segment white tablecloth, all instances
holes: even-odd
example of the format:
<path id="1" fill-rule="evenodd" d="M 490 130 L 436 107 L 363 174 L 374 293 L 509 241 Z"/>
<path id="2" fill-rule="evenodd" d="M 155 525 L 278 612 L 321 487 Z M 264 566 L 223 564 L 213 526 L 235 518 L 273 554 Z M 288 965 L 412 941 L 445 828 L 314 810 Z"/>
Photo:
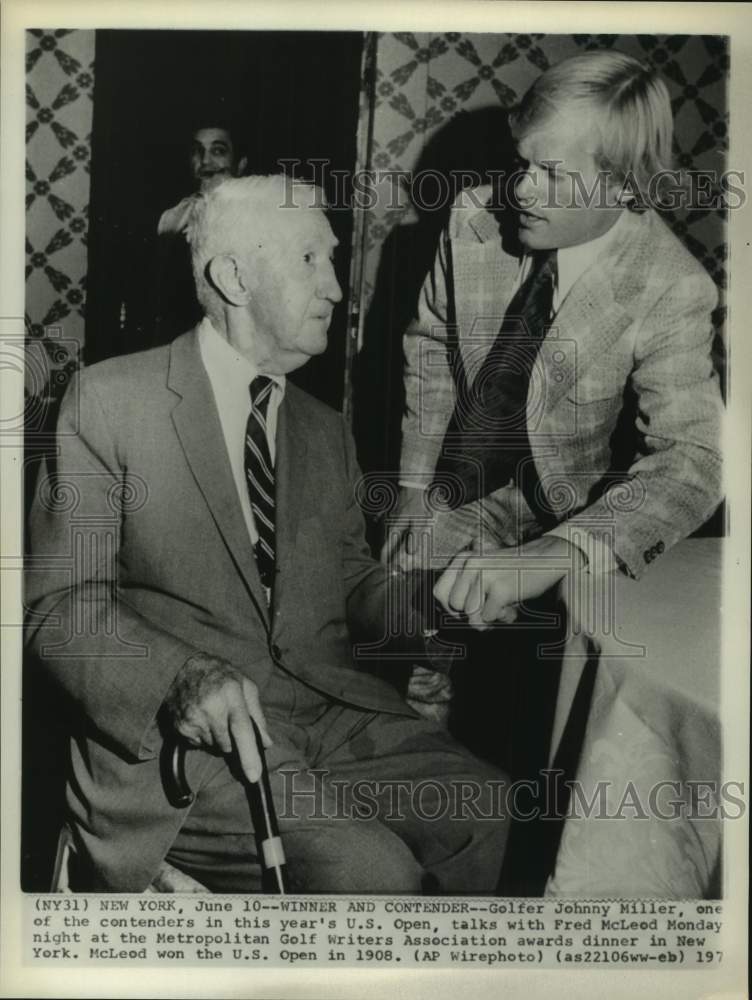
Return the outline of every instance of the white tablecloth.
<path id="1" fill-rule="evenodd" d="M 604 596 L 603 581 L 585 575 L 577 601 L 564 594 L 571 613 L 552 741 L 553 760 L 588 654 L 598 656 L 596 680 L 577 773 L 578 792 L 571 801 L 554 872 L 547 885 L 547 896 L 699 898 L 709 891 L 720 855 L 721 825 L 716 813 L 721 766 L 720 717 L 720 630 L 722 539 L 689 539 L 656 561 L 639 581 L 613 574 Z M 595 801 L 594 811 L 588 816 L 588 803 Z"/>

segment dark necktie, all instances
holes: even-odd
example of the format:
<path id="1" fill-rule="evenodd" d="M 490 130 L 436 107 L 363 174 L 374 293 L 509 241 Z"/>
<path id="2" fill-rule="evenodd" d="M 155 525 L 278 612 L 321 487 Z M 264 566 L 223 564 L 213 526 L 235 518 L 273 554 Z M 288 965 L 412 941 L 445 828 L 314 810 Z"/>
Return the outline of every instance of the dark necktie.
<path id="1" fill-rule="evenodd" d="M 273 380 L 265 376 L 258 376 L 250 383 L 251 409 L 247 424 L 245 443 L 245 470 L 250 502 L 258 535 L 255 553 L 260 578 L 266 588 L 272 588 L 275 562 L 275 495 L 274 472 L 269 450 L 266 421 L 269 401 L 274 384 Z"/>
<path id="2" fill-rule="evenodd" d="M 504 485 L 515 475 L 520 460 L 529 453 L 526 417 L 526 407 L 531 377 L 541 341 L 550 322 L 556 273 L 556 250 L 535 253 L 530 274 L 512 298 L 495 341 L 482 363 L 471 385 L 462 379 L 457 388 L 457 401 L 445 435 L 441 454 L 436 467 L 435 486 L 439 486 L 444 473 L 460 479 L 461 487 L 441 488 L 450 506 L 456 507 L 486 495 Z"/>

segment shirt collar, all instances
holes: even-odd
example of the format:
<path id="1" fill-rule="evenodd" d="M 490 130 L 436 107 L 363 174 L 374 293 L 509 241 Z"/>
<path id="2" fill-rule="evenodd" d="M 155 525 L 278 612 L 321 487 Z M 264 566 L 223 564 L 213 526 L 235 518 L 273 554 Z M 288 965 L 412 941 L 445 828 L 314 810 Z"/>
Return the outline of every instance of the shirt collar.
<path id="1" fill-rule="evenodd" d="M 624 210 L 613 226 L 603 234 L 598 237 L 583 244 L 562 248 L 557 251 L 557 290 L 559 302 L 563 300 L 576 281 L 604 254 L 608 246 L 616 239 L 623 226 L 623 221 L 627 210 Z"/>
<path id="2" fill-rule="evenodd" d="M 251 381 L 259 375 L 264 374 L 273 381 L 280 393 L 280 398 L 284 395 L 286 380 L 284 375 L 263 373 L 247 358 L 237 352 L 225 337 L 217 331 L 208 317 L 204 317 L 198 328 L 198 337 L 201 354 L 204 365 L 211 378 L 219 377 L 230 391 L 241 388 L 246 395 Z"/>

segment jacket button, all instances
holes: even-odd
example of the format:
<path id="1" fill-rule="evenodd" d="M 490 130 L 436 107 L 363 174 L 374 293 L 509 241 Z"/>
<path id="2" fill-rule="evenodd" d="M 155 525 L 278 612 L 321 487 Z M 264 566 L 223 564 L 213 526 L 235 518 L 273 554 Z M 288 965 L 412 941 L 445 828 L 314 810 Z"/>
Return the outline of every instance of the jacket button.
<path id="1" fill-rule="evenodd" d="M 276 643 L 271 646 L 271 651 L 272 655 L 275 660 L 280 660 L 282 655 L 280 648 Z"/>
<path id="2" fill-rule="evenodd" d="M 653 556 L 651 551 L 647 549 L 644 553 L 644 558 L 646 563 L 650 563 L 652 560 Z"/>
<path id="3" fill-rule="evenodd" d="M 663 542 L 659 541 L 655 547 L 658 554 L 662 554 L 665 550 L 665 546 Z"/>

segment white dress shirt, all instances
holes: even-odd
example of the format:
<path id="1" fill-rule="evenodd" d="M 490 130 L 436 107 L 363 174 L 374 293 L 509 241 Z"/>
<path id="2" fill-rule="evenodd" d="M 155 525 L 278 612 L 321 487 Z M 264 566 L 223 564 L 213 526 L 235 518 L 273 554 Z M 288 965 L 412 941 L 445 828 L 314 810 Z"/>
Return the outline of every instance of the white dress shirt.
<path id="1" fill-rule="evenodd" d="M 262 374 L 248 359 L 238 354 L 225 338 L 215 329 L 209 319 L 203 318 L 198 330 L 199 347 L 203 364 L 209 378 L 217 407 L 225 443 L 243 515 L 251 542 L 255 547 L 258 537 L 249 497 L 245 469 L 245 440 L 247 423 L 251 408 L 250 384 L 255 377 Z M 269 400 L 266 418 L 267 438 L 271 460 L 274 465 L 276 454 L 276 432 L 279 407 L 285 392 L 285 377 L 280 375 L 267 375 L 275 382 Z"/>
<path id="2" fill-rule="evenodd" d="M 613 226 L 598 237 L 583 244 L 557 249 L 557 278 L 554 289 L 551 320 L 555 317 L 569 292 L 575 283 L 599 258 L 612 241 L 619 238 L 624 212 Z M 514 293 L 529 275 L 533 260 L 531 254 L 527 254 L 521 259 L 519 271 L 514 288 Z"/>
<path id="3" fill-rule="evenodd" d="M 185 234 L 189 225 L 194 208 L 201 194 L 196 193 L 183 199 L 176 205 L 167 209 L 162 213 L 158 222 L 157 232 L 160 236 Z"/>

